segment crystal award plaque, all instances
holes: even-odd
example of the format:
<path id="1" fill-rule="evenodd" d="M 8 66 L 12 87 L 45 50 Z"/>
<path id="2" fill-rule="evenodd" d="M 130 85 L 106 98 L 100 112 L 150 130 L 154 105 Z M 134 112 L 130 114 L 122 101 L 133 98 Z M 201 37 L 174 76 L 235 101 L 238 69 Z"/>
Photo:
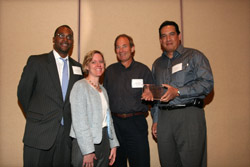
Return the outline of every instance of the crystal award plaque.
<path id="1" fill-rule="evenodd" d="M 163 87 L 162 85 L 148 84 L 144 84 L 143 91 L 143 93 L 145 93 L 149 95 L 149 96 L 153 96 L 154 100 L 160 100 L 162 96 L 166 93 L 167 89 L 168 88 Z"/>

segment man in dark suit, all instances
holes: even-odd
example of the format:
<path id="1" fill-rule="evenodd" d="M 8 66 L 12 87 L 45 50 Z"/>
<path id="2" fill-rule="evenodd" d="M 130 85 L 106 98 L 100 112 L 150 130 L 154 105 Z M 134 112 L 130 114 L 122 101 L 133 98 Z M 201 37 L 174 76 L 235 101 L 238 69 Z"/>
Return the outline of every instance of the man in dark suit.
<path id="1" fill-rule="evenodd" d="M 51 167 L 59 166 L 62 167 L 70 166 L 71 156 L 71 140 L 69 136 L 69 133 L 71 125 L 71 113 L 69 99 L 69 95 L 73 85 L 76 81 L 83 78 L 81 64 L 72 59 L 69 54 L 71 53 L 73 46 L 73 32 L 71 28 L 65 24 L 56 29 L 53 39 L 54 49 L 50 53 L 39 55 L 30 56 L 24 69 L 18 87 L 18 99 L 22 107 L 26 117 L 26 126 L 23 140 L 24 144 L 24 166 L 34 167 L 38 166 Z M 61 90 L 64 86 L 66 90 Z"/>

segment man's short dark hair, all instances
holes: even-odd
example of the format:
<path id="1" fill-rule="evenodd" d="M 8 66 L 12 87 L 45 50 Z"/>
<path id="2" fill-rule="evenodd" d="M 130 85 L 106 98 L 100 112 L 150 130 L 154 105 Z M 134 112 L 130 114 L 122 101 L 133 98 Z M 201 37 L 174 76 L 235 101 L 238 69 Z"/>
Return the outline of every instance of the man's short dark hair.
<path id="1" fill-rule="evenodd" d="M 170 25 L 174 26 L 176 31 L 179 36 L 180 32 L 178 25 L 173 21 L 165 21 L 160 25 L 159 32 L 159 36 L 161 39 L 161 29 L 166 26 Z"/>
<path id="2" fill-rule="evenodd" d="M 57 33 L 59 29 L 59 28 L 64 27 L 68 28 L 69 29 L 72 31 L 72 36 L 73 34 L 73 32 L 71 28 L 69 27 L 71 26 L 66 25 L 62 25 L 60 26 L 56 29 L 54 33 L 54 37 L 56 37 Z"/>
<path id="3" fill-rule="evenodd" d="M 128 39 L 129 41 L 130 47 L 134 47 L 135 46 L 133 41 L 132 37 L 128 36 L 130 35 L 125 34 L 121 34 L 117 36 L 114 43 L 114 47 L 116 48 L 116 44 L 117 40 L 121 37 L 124 37 Z"/>

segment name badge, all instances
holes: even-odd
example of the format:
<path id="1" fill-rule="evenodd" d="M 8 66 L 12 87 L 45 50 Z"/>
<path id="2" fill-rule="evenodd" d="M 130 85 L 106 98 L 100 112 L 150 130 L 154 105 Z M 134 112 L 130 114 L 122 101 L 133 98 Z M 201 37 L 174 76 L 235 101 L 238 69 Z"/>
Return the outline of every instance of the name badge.
<path id="1" fill-rule="evenodd" d="M 78 75 L 82 75 L 82 71 L 80 67 L 76 66 L 72 66 L 73 72 L 73 74 Z"/>
<path id="2" fill-rule="evenodd" d="M 172 68 L 172 74 L 176 73 L 177 72 L 182 70 L 182 63 L 181 63 L 174 65 Z"/>
<path id="3" fill-rule="evenodd" d="M 132 79 L 131 85 L 132 83 L 132 88 L 143 88 L 143 79 Z"/>

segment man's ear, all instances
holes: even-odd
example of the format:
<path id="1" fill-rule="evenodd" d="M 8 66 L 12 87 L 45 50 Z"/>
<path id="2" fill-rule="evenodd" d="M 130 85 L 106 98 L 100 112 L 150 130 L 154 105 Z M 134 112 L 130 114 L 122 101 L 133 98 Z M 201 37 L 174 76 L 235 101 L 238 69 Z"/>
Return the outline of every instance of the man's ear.
<path id="1" fill-rule="evenodd" d="M 159 41 L 162 46 L 162 39 L 160 38 L 159 37 Z"/>
<path id="2" fill-rule="evenodd" d="M 135 51 L 135 47 L 134 45 L 131 49 L 131 52 L 134 53 Z"/>
<path id="3" fill-rule="evenodd" d="M 182 35 L 181 37 L 181 32 L 178 36 L 180 41 L 181 41 Z"/>

